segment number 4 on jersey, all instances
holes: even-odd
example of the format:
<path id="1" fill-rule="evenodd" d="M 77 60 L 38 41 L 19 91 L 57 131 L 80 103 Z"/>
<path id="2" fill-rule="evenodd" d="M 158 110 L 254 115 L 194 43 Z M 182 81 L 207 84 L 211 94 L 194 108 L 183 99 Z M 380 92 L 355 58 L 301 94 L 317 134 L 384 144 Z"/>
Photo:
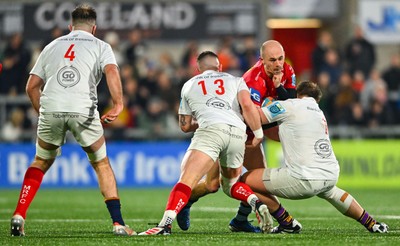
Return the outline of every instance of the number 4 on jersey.
<path id="1" fill-rule="evenodd" d="M 64 56 L 64 58 L 69 58 L 71 62 L 72 61 L 75 59 L 75 52 L 72 50 L 74 46 L 74 44 L 71 44 Z"/>

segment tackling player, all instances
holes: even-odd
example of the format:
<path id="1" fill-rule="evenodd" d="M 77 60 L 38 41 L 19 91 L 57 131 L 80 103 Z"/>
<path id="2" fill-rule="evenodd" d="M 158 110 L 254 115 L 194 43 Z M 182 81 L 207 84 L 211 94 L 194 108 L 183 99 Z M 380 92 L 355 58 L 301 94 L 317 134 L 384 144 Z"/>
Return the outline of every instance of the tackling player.
<path id="1" fill-rule="evenodd" d="M 332 148 L 329 136 L 327 122 L 323 113 L 318 104 L 322 94 L 317 84 L 310 81 L 302 81 L 297 88 L 297 99 L 291 99 L 284 101 L 276 101 L 268 106 L 264 106 L 259 110 L 263 124 L 279 121 L 279 134 L 282 145 L 285 167 L 275 168 L 259 168 L 246 172 L 241 179 L 251 187 L 255 192 L 267 195 L 275 195 L 282 198 L 291 199 L 305 199 L 316 196 L 326 200 L 344 215 L 356 220 L 372 233 L 388 233 L 388 226 L 384 223 L 378 222 L 366 211 L 360 205 L 349 193 L 336 186 L 339 176 L 339 165 Z M 262 201 L 271 209 L 277 209 L 267 200 Z M 283 225 L 279 225 L 273 231 L 284 231 Z"/>

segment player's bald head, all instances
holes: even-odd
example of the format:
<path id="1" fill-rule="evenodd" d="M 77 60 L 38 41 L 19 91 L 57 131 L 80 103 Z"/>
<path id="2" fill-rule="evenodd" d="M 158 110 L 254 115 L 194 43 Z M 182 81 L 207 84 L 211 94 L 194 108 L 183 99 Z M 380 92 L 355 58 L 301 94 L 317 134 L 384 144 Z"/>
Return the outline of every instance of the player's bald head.
<path id="1" fill-rule="evenodd" d="M 274 40 L 269 40 L 265 42 L 264 42 L 261 47 L 260 50 L 260 54 L 262 58 L 265 58 L 265 55 L 270 54 L 284 54 L 284 50 L 283 47 L 278 41 Z"/>
<path id="2" fill-rule="evenodd" d="M 201 53 L 200 53 L 198 57 L 197 58 L 197 62 L 199 71 L 202 72 L 208 70 L 212 70 L 219 71 L 220 67 L 220 63 L 218 57 L 214 52 L 210 51 L 205 51 Z"/>

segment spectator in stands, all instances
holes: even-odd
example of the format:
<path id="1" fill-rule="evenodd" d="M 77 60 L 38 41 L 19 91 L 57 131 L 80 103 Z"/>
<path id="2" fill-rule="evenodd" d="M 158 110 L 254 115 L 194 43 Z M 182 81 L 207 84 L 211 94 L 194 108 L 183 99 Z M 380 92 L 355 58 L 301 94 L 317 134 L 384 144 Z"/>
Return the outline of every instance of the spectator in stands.
<path id="1" fill-rule="evenodd" d="M 349 125 L 362 127 L 365 126 L 366 126 L 366 118 L 363 107 L 362 107 L 361 103 L 357 102 L 356 102 L 352 105 L 351 110 L 352 108 L 352 113 L 349 121 Z"/>
<path id="2" fill-rule="evenodd" d="M 319 106 L 320 108 L 324 113 L 328 122 L 331 122 L 331 118 L 333 111 L 333 100 L 335 95 L 333 94 L 333 90 L 332 86 L 330 82 L 330 77 L 328 73 L 326 72 L 320 72 L 318 76 L 317 83 L 321 90 L 322 94 L 322 96 L 319 102 Z"/>
<path id="3" fill-rule="evenodd" d="M 175 103 L 180 97 L 178 88 L 173 85 L 171 79 L 165 71 L 161 71 L 158 73 L 157 80 L 157 87 L 154 96 L 155 96 L 161 99 L 164 105 L 165 105 L 164 108 L 171 112 L 175 109 L 174 108 Z"/>
<path id="4" fill-rule="evenodd" d="M 322 30 L 319 34 L 319 35 L 316 47 L 313 49 L 311 58 L 312 60 L 313 77 L 317 77 L 320 73 L 322 69 L 322 67 L 326 65 L 325 59 L 325 55 L 328 50 L 334 48 L 334 44 L 333 40 L 332 35 L 329 31 L 325 30 Z"/>
<path id="5" fill-rule="evenodd" d="M 28 77 L 28 66 L 31 60 L 31 51 L 26 47 L 21 33 L 14 33 L 10 38 L 3 52 L 4 58 L 4 65 L 0 83 L 2 84 L 1 94 L 23 94 L 25 91 L 25 87 L 26 81 Z"/>
<path id="6" fill-rule="evenodd" d="M 135 73 L 140 74 L 145 73 L 140 69 L 141 63 L 145 62 L 147 55 L 147 45 L 143 42 L 142 38 L 142 34 L 141 30 L 137 29 L 133 29 L 129 34 L 128 40 L 128 44 L 125 51 L 125 58 L 128 63 L 134 67 Z"/>
<path id="7" fill-rule="evenodd" d="M 353 76 L 353 80 L 352 87 L 354 91 L 358 94 L 360 94 L 363 89 L 365 85 L 365 78 L 363 73 L 359 70 L 356 70 Z"/>
<path id="8" fill-rule="evenodd" d="M 331 83 L 333 84 L 337 84 L 340 77 L 343 71 L 343 67 L 338 53 L 335 49 L 328 49 L 325 54 L 324 59 L 324 61 L 320 68 L 322 73 L 323 72 L 327 72 L 329 74 Z"/>
<path id="9" fill-rule="evenodd" d="M 357 26 L 354 30 L 354 37 L 350 40 L 346 46 L 345 53 L 346 60 L 348 68 L 352 76 L 357 70 L 359 70 L 363 73 L 365 78 L 368 78 L 369 75 L 376 62 L 375 48 L 364 36 L 361 27 Z"/>
<path id="10" fill-rule="evenodd" d="M 375 86 L 374 90 L 373 95 L 367 116 L 367 121 L 368 127 L 372 128 L 377 127 L 384 125 L 390 125 L 394 123 L 393 117 L 393 113 L 388 102 L 386 84 L 380 83 Z"/>
<path id="11" fill-rule="evenodd" d="M 177 66 L 174 61 L 173 58 L 169 52 L 163 52 L 159 55 L 158 62 L 158 69 L 162 71 L 171 79 L 173 78 L 175 71 L 177 68 Z"/>
<path id="12" fill-rule="evenodd" d="M 240 69 L 242 72 L 242 74 L 246 72 L 251 66 L 257 62 L 260 56 L 258 47 L 254 36 L 248 36 L 244 38 L 242 42 L 243 46 L 242 47 L 238 47 L 237 54 L 240 64 Z"/>
<path id="13" fill-rule="evenodd" d="M 369 78 L 366 80 L 365 85 L 360 94 L 360 101 L 364 111 L 368 111 L 370 108 L 372 100 L 373 102 L 374 95 L 377 90 L 382 87 L 386 87 L 386 85 L 384 81 L 381 77 L 379 72 L 377 69 L 373 69 L 370 74 Z"/>
<path id="14" fill-rule="evenodd" d="M 357 102 L 357 97 L 352 87 L 352 79 L 350 74 L 344 71 L 340 77 L 338 86 L 337 91 L 335 94 L 333 113 L 333 120 L 335 124 L 342 125 L 348 125 L 350 120 L 352 116 L 352 105 Z"/>
<path id="15" fill-rule="evenodd" d="M 400 58 L 399 54 L 394 54 L 391 58 L 390 66 L 389 67 L 385 69 L 382 76 L 387 85 L 388 93 L 388 97 L 389 103 L 391 107 L 394 111 L 395 121 L 396 123 L 400 123 Z"/>
<path id="16" fill-rule="evenodd" d="M 124 64 L 124 60 L 125 58 L 123 53 L 121 49 L 120 39 L 118 33 L 114 32 L 115 31 L 110 31 L 105 34 L 104 39 L 105 42 L 109 43 L 115 55 L 116 61 L 118 65 L 120 65 Z"/>
<path id="17" fill-rule="evenodd" d="M 146 108 L 145 112 L 139 115 L 138 116 L 138 127 L 146 131 L 147 131 L 149 139 L 154 139 L 158 138 L 167 131 L 166 126 L 166 112 L 165 105 L 161 99 L 157 97 L 152 97 L 149 101 Z"/>
<path id="18" fill-rule="evenodd" d="M 0 139 L 3 141 L 8 142 L 17 142 L 21 140 L 23 131 L 23 125 L 25 117 L 25 112 L 20 108 L 16 108 L 11 111 L 9 120 L 5 123 L 1 129 L 1 135 Z"/>
<path id="19" fill-rule="evenodd" d="M 184 48 L 182 57 L 181 58 L 181 66 L 182 66 L 188 70 L 188 76 L 191 77 L 197 74 L 198 73 L 197 68 L 197 57 L 199 53 L 198 48 L 199 50 L 197 41 L 193 41 L 195 40 L 189 42 L 185 48 Z"/>

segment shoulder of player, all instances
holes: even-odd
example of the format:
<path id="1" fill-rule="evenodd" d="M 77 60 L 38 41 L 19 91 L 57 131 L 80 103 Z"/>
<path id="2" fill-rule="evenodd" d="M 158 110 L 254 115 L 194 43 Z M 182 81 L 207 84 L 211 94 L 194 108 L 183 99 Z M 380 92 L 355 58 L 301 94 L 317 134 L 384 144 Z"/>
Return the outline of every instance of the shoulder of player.
<path id="1" fill-rule="evenodd" d="M 283 68 L 284 72 L 290 76 L 295 73 L 293 67 L 289 64 L 285 62 L 284 63 Z"/>

